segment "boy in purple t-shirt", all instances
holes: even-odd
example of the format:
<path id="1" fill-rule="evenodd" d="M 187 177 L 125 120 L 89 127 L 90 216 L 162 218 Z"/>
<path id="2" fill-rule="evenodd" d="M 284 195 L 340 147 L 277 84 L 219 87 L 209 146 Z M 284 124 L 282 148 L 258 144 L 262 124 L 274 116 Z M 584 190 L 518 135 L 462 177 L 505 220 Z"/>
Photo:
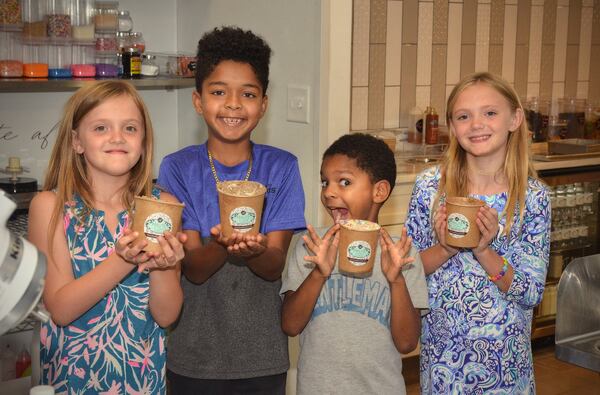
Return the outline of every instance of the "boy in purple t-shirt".
<path id="1" fill-rule="evenodd" d="M 285 394 L 286 370 L 289 366 L 287 339 L 280 326 L 281 301 L 279 291 L 286 255 L 293 232 L 305 228 L 304 213 L 304 196 L 296 157 L 280 149 L 251 142 L 250 135 L 267 109 L 268 99 L 266 95 L 271 50 L 265 42 L 251 32 L 232 27 L 224 27 L 205 34 L 199 42 L 196 75 L 196 90 L 193 94 L 193 104 L 208 126 L 208 138 L 205 144 L 187 147 L 166 157 L 161 164 L 158 183 L 184 203 L 183 228 L 188 237 L 183 267 L 182 285 L 185 298 L 181 318 L 169 337 L 167 360 L 168 376 L 172 392 L 178 394 L 227 393 Z M 216 184 L 220 181 L 245 179 L 259 182 L 267 187 L 259 236 L 246 236 L 236 233 L 228 239 L 221 234 L 218 199 Z"/>

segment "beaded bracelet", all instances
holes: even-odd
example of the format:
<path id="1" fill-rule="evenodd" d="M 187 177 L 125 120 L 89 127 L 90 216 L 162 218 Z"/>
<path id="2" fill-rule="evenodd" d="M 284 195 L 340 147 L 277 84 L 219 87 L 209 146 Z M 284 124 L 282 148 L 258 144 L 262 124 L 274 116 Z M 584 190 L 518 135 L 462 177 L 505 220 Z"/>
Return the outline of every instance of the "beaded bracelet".
<path id="1" fill-rule="evenodd" d="M 504 257 L 502 257 L 503 262 L 503 266 L 501 270 L 497 275 L 493 276 L 488 275 L 489 280 L 495 282 L 499 280 L 505 275 L 508 270 L 509 263 L 507 259 Z"/>

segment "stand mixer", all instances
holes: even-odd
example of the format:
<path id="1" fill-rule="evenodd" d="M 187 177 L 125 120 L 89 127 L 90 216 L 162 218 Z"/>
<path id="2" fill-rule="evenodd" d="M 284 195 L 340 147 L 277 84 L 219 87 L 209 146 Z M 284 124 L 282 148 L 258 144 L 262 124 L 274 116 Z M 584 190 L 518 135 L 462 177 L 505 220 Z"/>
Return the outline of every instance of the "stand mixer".
<path id="1" fill-rule="evenodd" d="M 38 251 L 35 246 L 22 237 L 10 232 L 6 226 L 7 221 L 11 214 L 18 206 L 4 191 L 0 190 L 0 336 L 17 325 L 31 314 L 40 320 L 45 321 L 49 318 L 48 314 L 42 306 L 38 304 L 44 287 L 44 278 L 46 271 L 46 257 Z"/>

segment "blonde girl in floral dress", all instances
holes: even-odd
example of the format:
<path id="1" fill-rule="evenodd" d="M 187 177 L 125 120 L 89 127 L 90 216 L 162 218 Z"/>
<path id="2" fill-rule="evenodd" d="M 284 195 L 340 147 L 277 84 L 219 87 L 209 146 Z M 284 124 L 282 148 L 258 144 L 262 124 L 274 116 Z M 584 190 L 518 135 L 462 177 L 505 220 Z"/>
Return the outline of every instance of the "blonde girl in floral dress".
<path id="1" fill-rule="evenodd" d="M 128 230 L 133 197 L 139 195 L 153 195 L 167 201 L 175 201 L 175 197 L 152 188 L 151 173 L 153 130 L 146 107 L 133 86 L 122 81 L 104 81 L 85 86 L 75 93 L 66 104 L 43 189 L 31 202 L 29 238 L 47 256 L 48 264 L 43 299 L 52 319 L 41 327 L 41 383 L 55 386 L 56 394 L 165 394 L 165 328 L 176 320 L 182 305 L 182 291 L 179 284 L 184 235 L 168 233 L 158 239 L 163 253 L 143 253 L 146 241 L 135 241 L 137 234 Z"/>

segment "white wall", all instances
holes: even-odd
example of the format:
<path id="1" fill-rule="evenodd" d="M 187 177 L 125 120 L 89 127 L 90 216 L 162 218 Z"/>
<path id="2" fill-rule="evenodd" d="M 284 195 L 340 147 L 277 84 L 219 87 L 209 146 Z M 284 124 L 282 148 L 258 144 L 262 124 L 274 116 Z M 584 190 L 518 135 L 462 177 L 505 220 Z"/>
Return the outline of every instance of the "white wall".
<path id="1" fill-rule="evenodd" d="M 260 35 L 269 43 L 273 51 L 268 92 L 269 98 L 269 109 L 252 136 L 255 142 L 269 144 L 290 151 L 299 158 L 302 179 L 307 203 L 306 216 L 308 221 L 313 222 L 318 204 L 318 180 L 315 176 L 318 172 L 315 167 L 320 165 L 317 143 L 319 111 L 320 23 L 321 2 L 317 0 L 255 0 L 251 1 L 235 0 L 177 0 L 178 38 L 178 50 L 195 52 L 199 38 L 206 32 L 220 25 L 234 25 L 251 30 Z M 180 142 L 188 144 L 205 141 L 206 131 L 203 122 L 195 114 L 191 105 L 190 91 L 179 91 L 179 117 Z M 311 96 L 310 101 L 311 122 L 307 124 L 287 122 L 287 84 L 310 86 Z"/>
<path id="2" fill-rule="evenodd" d="M 54 92 L 50 93 L 0 93 L 0 169 L 7 166 L 9 156 L 20 156 L 23 165 L 32 171 L 24 176 L 35 178 L 42 184 L 53 144 L 56 136 L 56 131 L 50 132 L 52 128 L 59 120 L 62 109 L 72 92 Z M 148 50 L 174 53 L 177 49 L 177 43 L 176 0 L 148 0 L 142 1 L 120 0 L 120 9 L 129 9 L 134 22 L 134 29 L 142 31 L 147 41 Z M 157 175 L 160 158 L 179 148 L 178 111 L 178 92 L 162 90 L 141 91 L 142 95 L 150 111 L 156 134 L 155 157 L 154 169 Z M 44 135 L 48 135 L 46 144 L 42 145 L 43 140 L 31 137 L 39 130 Z M 7 133 L 11 133 L 9 137 L 2 138 Z M 192 89 L 184 89 L 190 93 Z"/>

